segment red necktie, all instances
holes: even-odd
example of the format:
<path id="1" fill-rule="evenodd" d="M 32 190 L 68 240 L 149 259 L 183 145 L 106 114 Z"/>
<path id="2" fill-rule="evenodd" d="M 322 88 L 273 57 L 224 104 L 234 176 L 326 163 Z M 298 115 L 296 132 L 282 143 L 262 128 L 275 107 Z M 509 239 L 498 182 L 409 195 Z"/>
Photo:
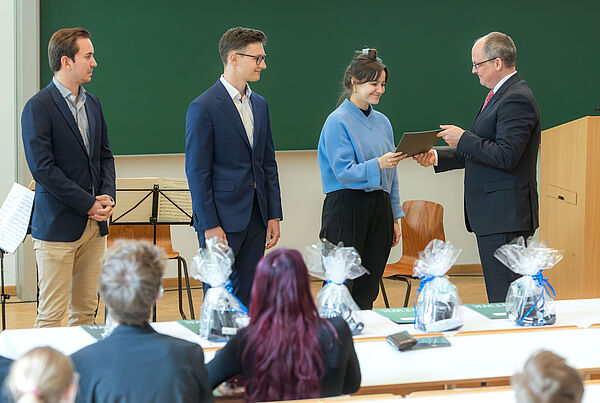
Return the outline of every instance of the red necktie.
<path id="1" fill-rule="evenodd" d="M 490 90 L 485 99 L 483 106 L 481 110 L 483 110 L 493 96 L 494 94 L 493 90 Z"/>

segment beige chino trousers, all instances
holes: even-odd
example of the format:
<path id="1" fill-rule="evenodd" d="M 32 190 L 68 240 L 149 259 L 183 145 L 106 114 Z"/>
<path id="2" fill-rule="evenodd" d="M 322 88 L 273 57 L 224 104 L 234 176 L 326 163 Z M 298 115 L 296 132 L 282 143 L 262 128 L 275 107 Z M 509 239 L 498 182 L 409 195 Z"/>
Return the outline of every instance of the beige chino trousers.
<path id="1" fill-rule="evenodd" d="M 35 327 L 42 327 L 61 326 L 68 306 L 69 311 L 68 326 L 89 325 L 94 323 L 94 314 L 97 307 L 97 295 L 98 279 L 101 269 L 101 262 L 105 249 L 105 238 L 100 235 L 99 226 L 97 221 L 89 219 L 81 238 L 73 242 L 56 242 L 39 240 L 34 238 L 34 247 L 38 268 L 39 305 L 35 323 Z"/>

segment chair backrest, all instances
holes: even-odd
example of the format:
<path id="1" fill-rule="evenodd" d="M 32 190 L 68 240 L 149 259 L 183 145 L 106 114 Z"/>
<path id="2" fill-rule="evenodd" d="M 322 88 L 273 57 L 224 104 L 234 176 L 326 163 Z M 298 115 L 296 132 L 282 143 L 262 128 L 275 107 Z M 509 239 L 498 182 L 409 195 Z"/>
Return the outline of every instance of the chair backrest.
<path id="1" fill-rule="evenodd" d="M 124 239 L 143 240 L 152 243 L 153 241 L 153 226 L 149 224 L 147 225 L 118 225 L 112 224 L 109 229 L 109 233 L 107 237 L 107 247 L 109 247 L 118 239 Z M 170 225 L 162 224 L 157 225 L 156 241 L 156 245 L 163 248 L 168 259 L 172 254 L 177 253 L 173 250 L 171 238 Z"/>
<path id="2" fill-rule="evenodd" d="M 445 236 L 443 224 L 443 206 L 435 202 L 420 200 L 408 200 L 401 205 L 406 216 L 401 220 L 402 236 L 403 257 L 407 257 L 418 258 L 418 252 L 423 250 L 432 239 L 440 239 L 445 241 Z"/>

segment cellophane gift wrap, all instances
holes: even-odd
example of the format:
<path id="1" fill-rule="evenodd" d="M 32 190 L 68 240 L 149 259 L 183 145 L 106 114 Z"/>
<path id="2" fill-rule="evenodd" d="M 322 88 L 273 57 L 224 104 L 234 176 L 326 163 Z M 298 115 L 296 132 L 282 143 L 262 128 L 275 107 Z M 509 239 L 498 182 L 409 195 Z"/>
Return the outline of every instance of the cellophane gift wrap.
<path id="1" fill-rule="evenodd" d="M 204 296 L 199 323 L 199 333 L 201 337 L 213 341 L 221 342 L 228 340 L 249 323 L 249 318 L 247 309 L 232 292 L 230 277 L 234 260 L 234 255 L 231 248 L 217 238 L 214 237 L 206 240 L 206 247 L 198 250 L 198 254 L 194 258 L 191 267 L 191 274 L 194 278 L 210 285 Z"/>
<path id="2" fill-rule="evenodd" d="M 327 281 L 316 297 L 316 303 L 320 317 L 329 318 L 340 316 L 346 320 L 353 334 L 359 334 L 365 325 L 356 316 L 360 309 L 352 297 L 348 289 L 344 284 L 348 280 L 352 280 L 369 272 L 361 265 L 361 258 L 354 247 L 344 247 L 341 241 L 337 246 L 324 239 L 318 243 L 305 248 L 304 258 L 309 272 L 312 276 Z"/>
<path id="3" fill-rule="evenodd" d="M 524 237 L 518 237 L 510 243 L 502 246 L 494 253 L 495 257 L 514 272 L 524 276 L 511 283 L 506 298 L 506 306 L 508 317 L 520 326 L 539 326 L 555 324 L 556 314 L 554 301 L 555 291 L 548 281 L 543 275 L 543 271 L 552 268 L 562 259 L 562 255 L 559 251 L 550 248 L 544 243 L 533 241 L 531 237 L 525 244 Z"/>
<path id="4" fill-rule="evenodd" d="M 435 239 L 431 241 L 423 251 L 419 252 L 419 257 L 416 261 L 414 268 L 414 275 L 421 279 L 415 310 L 415 328 L 427 332 L 433 332 L 446 331 L 460 328 L 463 324 L 462 311 L 460 307 L 462 303 L 459 297 L 456 286 L 451 283 L 445 275 L 455 262 L 462 250 L 453 246 L 450 242 Z"/>

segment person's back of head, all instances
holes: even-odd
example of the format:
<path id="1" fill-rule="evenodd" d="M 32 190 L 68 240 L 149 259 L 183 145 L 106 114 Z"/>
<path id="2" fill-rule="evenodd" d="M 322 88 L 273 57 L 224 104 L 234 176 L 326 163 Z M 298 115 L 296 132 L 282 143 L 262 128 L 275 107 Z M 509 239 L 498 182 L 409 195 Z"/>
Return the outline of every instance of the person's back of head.
<path id="1" fill-rule="evenodd" d="M 522 372 L 513 377 L 512 381 L 515 391 L 516 401 L 519 403 L 576 403 L 581 402 L 583 396 L 584 388 L 580 374 L 574 369 L 567 364 L 563 358 L 549 351 L 541 350 L 530 357 L 525 364 Z"/>
<path id="2" fill-rule="evenodd" d="M 49 347 L 40 347 L 32 350 L 22 356 L 12 364 L 6 384 L 16 403 L 42 402 L 47 403 L 67 403 L 74 402 L 77 391 L 77 380 L 73 370 L 73 365 L 70 359 L 61 353 Z"/>
<path id="3" fill-rule="evenodd" d="M 163 252 L 158 248 L 148 243 L 130 240 L 119 240 L 108 250 L 103 261 L 102 271 L 99 280 L 99 292 L 109 310 L 110 317 L 117 323 L 133 326 L 140 326 L 147 322 L 150 316 L 151 310 L 160 292 L 162 277 L 164 270 L 164 259 Z"/>
<path id="4" fill-rule="evenodd" d="M 317 334 L 319 324 L 322 323 L 310 291 L 308 272 L 300 253 L 295 250 L 280 248 L 265 256 L 258 264 L 253 285 L 250 307 L 250 324 L 247 329 L 247 342 L 242 356 L 244 366 L 250 365 L 253 378 L 246 380 L 246 398 L 251 401 L 264 400 L 284 400 L 320 397 L 320 376 L 323 372 L 324 362 Z"/>

